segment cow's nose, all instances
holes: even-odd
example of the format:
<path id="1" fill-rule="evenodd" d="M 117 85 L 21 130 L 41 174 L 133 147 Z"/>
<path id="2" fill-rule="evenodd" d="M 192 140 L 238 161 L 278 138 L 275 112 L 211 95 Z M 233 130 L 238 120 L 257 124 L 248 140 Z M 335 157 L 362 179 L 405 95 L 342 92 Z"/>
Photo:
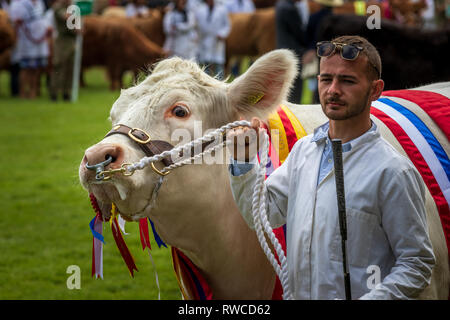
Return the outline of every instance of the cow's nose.
<path id="1" fill-rule="evenodd" d="M 105 161 L 110 157 L 113 159 L 109 165 L 113 168 L 117 168 L 121 166 L 123 162 L 124 154 L 123 150 L 120 146 L 112 144 L 98 144 L 86 150 L 85 155 L 86 162 L 90 165 L 94 165 Z"/>

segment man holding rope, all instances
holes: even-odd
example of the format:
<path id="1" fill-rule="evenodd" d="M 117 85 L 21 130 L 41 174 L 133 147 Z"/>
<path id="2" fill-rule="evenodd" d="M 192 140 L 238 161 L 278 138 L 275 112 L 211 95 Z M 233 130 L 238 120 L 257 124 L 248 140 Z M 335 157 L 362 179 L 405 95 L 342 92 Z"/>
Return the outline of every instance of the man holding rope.
<path id="1" fill-rule="evenodd" d="M 347 227 L 347 257 L 351 279 L 351 297 L 362 299 L 403 299 L 416 298 L 430 282 L 435 259 L 429 236 L 424 205 L 425 187 L 419 174 L 411 162 L 400 154 L 382 138 L 376 125 L 370 118 L 370 102 L 379 99 L 385 83 L 381 79 L 381 60 L 376 48 L 365 39 L 357 36 L 344 36 L 331 41 L 317 43 L 317 54 L 321 58 L 318 89 L 323 112 L 330 120 L 316 129 L 313 134 L 301 139 L 295 144 L 286 160 L 265 182 L 268 220 L 273 227 L 287 226 L 287 262 L 290 288 L 295 299 L 344 299 L 345 295 L 342 262 L 341 237 L 339 229 L 331 140 L 338 139 L 342 141 Z M 260 120 L 252 118 L 252 128 L 242 127 L 231 130 L 227 136 L 235 158 L 230 167 L 230 179 L 234 198 L 245 220 L 253 229 L 252 198 L 258 163 L 256 159 L 257 143 L 256 131 L 260 130 Z M 237 138 L 248 136 L 246 145 L 238 142 L 246 140 Z"/>

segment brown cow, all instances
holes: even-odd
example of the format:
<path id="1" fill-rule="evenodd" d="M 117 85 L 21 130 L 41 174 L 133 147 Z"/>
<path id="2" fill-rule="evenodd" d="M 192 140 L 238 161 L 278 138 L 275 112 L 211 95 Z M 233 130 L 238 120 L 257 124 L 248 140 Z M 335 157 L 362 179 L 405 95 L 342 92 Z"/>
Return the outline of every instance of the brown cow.
<path id="1" fill-rule="evenodd" d="M 145 70 L 147 66 L 152 64 L 159 59 L 164 58 L 165 54 L 162 48 L 148 39 L 131 25 L 114 19 L 94 16 L 88 16 L 84 18 L 83 33 L 84 34 L 82 67 L 84 68 L 96 65 L 106 66 L 111 83 L 110 86 L 111 90 L 117 90 L 122 88 L 122 77 L 124 72 L 129 70 L 134 71 Z"/>
<path id="2" fill-rule="evenodd" d="M 163 12 L 157 9 L 151 9 L 148 17 L 142 18 L 132 17 L 134 18 L 114 18 L 118 21 L 123 21 L 129 23 L 142 33 L 149 39 L 153 42 L 162 47 L 165 41 L 165 35 L 163 29 Z"/>
<path id="3" fill-rule="evenodd" d="M 13 27 L 6 12 L 6 11 L 0 9 L 0 53 L 1 53 L 10 48 L 14 46 L 15 40 L 15 32 Z"/>
<path id="4" fill-rule="evenodd" d="M 275 32 L 275 12 L 274 8 L 268 8 L 266 9 L 258 9 L 253 13 L 236 13 L 230 14 L 231 30 L 226 42 L 226 50 L 227 64 L 232 57 L 237 56 L 260 56 L 274 49 L 276 37 Z"/>

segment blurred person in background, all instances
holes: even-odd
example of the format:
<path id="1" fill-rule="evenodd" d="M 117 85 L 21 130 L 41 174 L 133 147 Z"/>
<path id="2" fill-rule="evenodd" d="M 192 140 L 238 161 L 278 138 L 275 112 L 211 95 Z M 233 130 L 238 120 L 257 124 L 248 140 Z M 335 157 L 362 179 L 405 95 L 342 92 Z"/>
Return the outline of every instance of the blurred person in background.
<path id="1" fill-rule="evenodd" d="M 320 9 L 310 15 L 308 21 L 306 21 L 306 31 L 305 35 L 306 51 L 302 57 L 302 64 L 303 68 L 302 73 L 303 80 L 308 81 L 308 88 L 312 93 L 312 103 L 316 104 L 320 102 L 319 99 L 317 77 L 319 71 L 318 60 L 316 53 L 316 44 L 318 41 L 318 31 L 323 20 L 323 19 L 332 14 L 333 7 L 343 6 L 344 2 L 343 0 L 315 0 L 313 1 L 320 5 Z"/>
<path id="2" fill-rule="evenodd" d="M 305 34 L 303 30 L 303 21 L 296 5 L 300 0 L 278 0 L 275 7 L 276 39 L 276 48 L 280 49 L 281 48 L 290 49 L 294 51 L 299 60 L 302 57 L 306 50 Z M 301 61 L 298 66 L 299 70 L 298 75 L 294 82 L 293 87 L 288 98 L 288 102 L 300 104 L 301 103 L 303 82 L 300 75 L 301 69 Z"/>
<path id="3" fill-rule="evenodd" d="M 198 60 L 201 64 L 206 67 L 205 71 L 212 76 L 216 76 L 220 79 L 223 79 L 224 75 L 225 51 L 226 39 L 230 32 L 231 28 L 227 8 L 214 0 L 205 0 L 205 3 L 199 6 L 195 13 L 198 26 L 199 36 Z"/>
<path id="4" fill-rule="evenodd" d="M 164 31 L 166 38 L 164 48 L 169 54 L 171 56 L 176 56 L 187 59 L 196 59 L 196 53 L 198 37 L 196 30 L 196 22 L 194 13 L 186 9 L 187 0 L 175 0 L 175 5 L 169 9 L 169 11 L 165 14 L 163 22 Z"/>
<path id="5" fill-rule="evenodd" d="M 19 61 L 20 71 L 19 75 L 20 87 L 19 93 L 20 97 L 32 99 L 36 97 L 39 91 L 40 77 L 41 72 L 48 64 L 49 49 L 47 40 L 52 30 L 44 16 L 45 8 L 44 4 L 42 0 L 13 0 L 10 9 L 10 17 L 15 27 L 17 39 L 16 46 L 13 52 L 12 61 Z"/>
<path id="6" fill-rule="evenodd" d="M 225 4 L 227 8 L 229 13 L 253 13 L 255 10 L 255 6 L 252 0 L 226 0 Z M 232 59 L 230 61 L 231 69 L 231 73 L 233 77 L 238 77 L 241 72 L 241 68 L 247 69 L 252 62 L 250 57 L 239 58 L 235 57 L 228 57 Z"/>
<path id="7" fill-rule="evenodd" d="M 149 8 L 148 8 L 146 0 L 132 0 L 126 5 L 125 9 L 127 18 L 128 17 L 139 17 L 137 18 L 147 17 L 149 14 Z"/>
<path id="8" fill-rule="evenodd" d="M 61 93 L 64 101 L 70 101 L 70 92 L 72 87 L 72 83 L 75 49 L 75 42 L 77 30 L 72 28 L 72 30 L 67 27 L 67 20 L 70 16 L 67 12 L 67 7 L 71 5 L 71 0 L 56 0 L 52 7 L 54 12 L 54 21 L 57 34 L 53 46 L 54 52 L 52 64 L 50 91 L 50 97 L 52 101 L 57 101 L 59 93 Z"/>

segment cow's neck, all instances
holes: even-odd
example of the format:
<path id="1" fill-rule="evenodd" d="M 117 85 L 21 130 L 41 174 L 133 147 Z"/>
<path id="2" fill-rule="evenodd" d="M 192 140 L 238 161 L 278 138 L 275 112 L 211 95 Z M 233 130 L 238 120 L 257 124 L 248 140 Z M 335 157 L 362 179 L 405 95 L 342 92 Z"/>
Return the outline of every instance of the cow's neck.
<path id="1" fill-rule="evenodd" d="M 239 212 L 231 193 L 226 165 L 195 165 L 182 168 L 179 172 L 171 173 L 160 192 L 155 210 L 151 216 L 160 235 L 169 245 L 174 246 L 183 251 L 202 272 L 212 288 L 214 298 L 271 298 L 275 277 L 272 269 L 260 247 L 255 234 L 246 224 Z"/>

